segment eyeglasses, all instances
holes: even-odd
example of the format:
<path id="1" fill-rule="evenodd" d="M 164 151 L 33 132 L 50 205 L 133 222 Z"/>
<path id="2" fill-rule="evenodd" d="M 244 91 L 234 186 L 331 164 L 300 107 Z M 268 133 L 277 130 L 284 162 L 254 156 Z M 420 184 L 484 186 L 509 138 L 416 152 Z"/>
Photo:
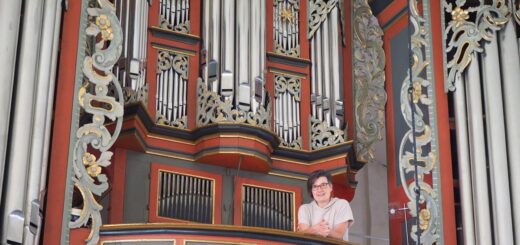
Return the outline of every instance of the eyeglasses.
<path id="1" fill-rule="evenodd" d="M 329 183 L 326 182 L 318 185 L 313 185 L 312 188 L 313 191 L 320 189 L 326 189 L 324 188 L 328 187 Z"/>

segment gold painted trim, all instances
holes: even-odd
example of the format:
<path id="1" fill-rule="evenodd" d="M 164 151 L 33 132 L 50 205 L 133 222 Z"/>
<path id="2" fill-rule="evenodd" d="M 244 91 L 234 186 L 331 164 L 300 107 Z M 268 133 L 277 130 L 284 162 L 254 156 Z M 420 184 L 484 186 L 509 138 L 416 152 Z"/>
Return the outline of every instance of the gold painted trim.
<path id="1" fill-rule="evenodd" d="M 257 245 L 257 243 L 252 243 L 234 242 L 219 241 L 211 240 L 201 240 L 189 239 L 185 239 L 183 243 L 183 245 L 186 245 L 186 242 L 203 242 L 211 244 L 231 244 L 236 245 L 234 244 L 243 245 Z"/>
<path id="2" fill-rule="evenodd" d="M 344 158 L 348 158 L 348 153 L 343 153 L 345 154 L 342 154 L 325 158 L 320 159 L 309 162 L 299 162 L 292 160 L 291 159 L 291 158 L 280 157 L 276 157 L 274 156 L 270 158 L 273 160 L 275 160 L 282 161 L 305 166 L 314 165 L 325 162 L 339 159 Z"/>
<path id="3" fill-rule="evenodd" d="M 286 55 L 281 54 L 273 52 L 268 52 L 267 54 L 271 56 L 273 56 L 279 58 L 284 58 L 290 60 L 294 60 L 306 63 L 308 66 L 311 62 L 311 60 L 303 58 L 297 57 Z"/>
<path id="4" fill-rule="evenodd" d="M 343 168 L 330 173 L 332 175 L 330 176 L 335 176 L 343 174 L 347 174 L 347 170 L 348 170 L 346 166 Z"/>
<path id="5" fill-rule="evenodd" d="M 182 55 L 191 57 L 195 57 L 197 53 L 193 52 L 193 53 L 182 50 L 177 49 L 170 47 L 166 47 L 158 45 L 154 43 L 152 43 L 151 47 L 157 50 L 173 53 L 178 55 Z M 155 121 L 154 124 L 156 124 Z"/>
<path id="6" fill-rule="evenodd" d="M 273 149 L 273 148 L 269 142 L 256 137 L 251 137 L 241 133 L 236 134 L 218 133 L 214 133 L 216 134 L 206 135 L 201 137 L 195 141 L 195 145 L 200 143 L 200 141 L 207 140 L 213 138 L 235 138 L 251 140 L 265 145 L 266 145 L 272 153 Z"/>
<path id="7" fill-rule="evenodd" d="M 191 174 L 185 173 L 180 171 L 176 171 L 172 170 L 162 169 L 159 167 L 158 171 L 160 175 L 161 171 L 175 174 L 188 176 L 198 178 L 209 180 L 213 182 L 212 189 L 212 224 L 215 224 L 215 214 L 216 208 L 215 210 L 216 200 L 216 186 L 217 182 L 215 178 L 213 178 Z M 169 217 L 159 216 L 158 212 L 159 210 L 159 200 L 157 200 L 156 211 L 156 216 L 158 217 L 175 220 L 191 222 L 195 222 L 194 221 L 178 219 Z M 159 177 L 158 175 L 157 181 L 158 179 L 156 194 L 157 192 L 157 197 L 159 197 L 159 191 L 160 185 L 159 181 Z"/>
<path id="8" fill-rule="evenodd" d="M 334 239 L 315 236 L 311 236 L 305 235 L 301 233 L 282 230 L 273 229 L 258 227 L 240 226 L 230 225 L 212 224 L 190 223 L 134 223 L 132 224 L 106 224 L 101 227 L 101 230 L 105 231 L 126 229 L 127 230 L 167 228 L 177 228 L 206 230 L 225 231 L 238 231 L 252 233 L 260 233 L 266 235 L 277 235 L 295 238 L 300 238 L 304 237 L 311 240 L 318 241 L 326 241 L 331 244 L 344 245 L 352 245 L 352 243 L 342 241 Z"/>
<path id="9" fill-rule="evenodd" d="M 288 71 L 272 67 L 270 69 L 269 67 L 269 72 L 270 72 L 274 74 L 289 77 L 300 79 L 307 79 L 307 77 L 302 74 L 295 73 Z"/>
<path id="10" fill-rule="evenodd" d="M 264 158 L 255 154 L 245 152 L 237 151 L 231 151 L 223 150 L 215 149 L 217 150 L 212 150 L 206 151 L 208 150 L 203 150 L 199 153 L 196 154 L 196 158 L 197 160 L 204 157 L 213 155 L 218 154 L 238 154 L 253 157 L 263 161 L 266 161 L 268 164 L 271 163 L 270 158 L 268 157 Z"/>
<path id="11" fill-rule="evenodd" d="M 149 28 L 152 30 L 154 30 L 162 32 L 174 34 L 176 35 L 189 37 L 200 40 L 201 38 L 199 36 L 187 33 L 180 32 L 162 28 L 157 26 L 153 26 Z"/>
<path id="12" fill-rule="evenodd" d="M 154 122 L 155 125 L 159 127 L 163 127 L 168 129 L 172 129 L 170 128 L 177 130 L 188 132 L 192 132 L 192 130 L 185 128 L 181 128 L 167 125 L 161 124 L 156 123 L 158 122 Z"/>
<path id="13" fill-rule="evenodd" d="M 247 186 L 265 189 L 283 192 L 290 193 L 292 194 L 292 213 L 293 221 L 292 219 L 293 227 L 293 232 L 296 232 L 296 205 L 296 192 L 294 191 L 276 188 L 254 184 L 244 183 L 241 184 L 242 197 L 241 204 L 242 202 L 241 209 L 241 213 L 243 216 L 244 191 L 244 187 Z M 295 186 L 293 187 L 297 188 L 299 187 Z"/>
<path id="14" fill-rule="evenodd" d="M 175 143 L 179 143 L 188 145 L 192 146 L 196 145 L 194 142 L 187 140 L 180 139 L 175 137 L 165 137 L 158 134 L 155 134 L 149 133 L 148 136 L 149 137 L 153 139 L 162 140 Z"/>
<path id="15" fill-rule="evenodd" d="M 353 144 L 354 140 L 350 140 L 337 144 L 333 145 L 324 147 L 316 150 L 300 149 L 296 149 L 284 147 L 278 147 L 281 148 L 286 149 L 291 151 L 298 152 L 310 153 L 314 153 L 322 151 L 333 148 L 344 145 Z"/>
<path id="16" fill-rule="evenodd" d="M 141 239 L 128 239 L 112 240 L 102 241 L 101 244 L 102 245 L 121 242 L 172 242 L 172 245 L 175 245 L 177 239 L 155 239 L 149 238 L 151 239 L 143 238 Z"/>
<path id="17" fill-rule="evenodd" d="M 168 158 L 177 159 L 193 162 L 195 162 L 195 159 L 187 157 L 180 156 L 175 154 L 162 153 L 150 150 L 145 150 L 146 155 L 147 154 L 159 156 Z"/>
<path id="18" fill-rule="evenodd" d="M 273 172 L 268 172 L 269 176 L 270 175 L 281 177 L 294 179 L 299 180 L 306 181 L 307 179 L 308 178 L 302 177 L 301 177 L 294 175 L 284 174 Z"/>

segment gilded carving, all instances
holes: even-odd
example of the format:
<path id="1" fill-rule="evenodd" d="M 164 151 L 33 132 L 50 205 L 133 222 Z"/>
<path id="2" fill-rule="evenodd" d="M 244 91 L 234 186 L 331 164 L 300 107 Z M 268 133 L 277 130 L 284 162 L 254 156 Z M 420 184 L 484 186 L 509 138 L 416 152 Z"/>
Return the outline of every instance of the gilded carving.
<path id="1" fill-rule="evenodd" d="M 187 117 L 185 116 L 181 116 L 183 117 L 173 120 L 174 121 L 169 121 L 165 116 L 160 114 L 160 112 L 156 112 L 157 117 L 156 124 L 161 125 L 173 127 L 178 128 L 183 128 L 183 129 L 187 128 Z"/>
<path id="2" fill-rule="evenodd" d="M 471 5 L 465 1 L 455 1 L 455 3 L 444 1 L 444 10 L 451 16 L 451 20 L 447 24 L 444 33 L 446 44 L 445 50 L 448 58 L 446 67 L 447 71 L 446 89 L 452 91 L 455 89 L 455 76 L 462 74 L 471 61 L 472 54 L 475 52 L 483 52 L 482 41 L 489 41 L 494 37 L 494 33 L 503 28 L 510 18 L 512 12 L 505 0 L 496 0 L 489 3 L 479 2 L 478 6 Z"/>
<path id="3" fill-rule="evenodd" d="M 323 122 L 316 118 L 310 118 L 311 122 L 311 150 L 317 150 L 326 147 L 335 145 L 344 142 L 346 138 L 345 132 L 334 126 L 329 126 L 327 122 L 323 121 Z"/>
<path id="4" fill-rule="evenodd" d="M 111 164 L 110 160 L 113 154 L 109 149 L 113 145 L 119 134 L 122 125 L 123 111 L 123 94 L 120 84 L 112 72 L 113 67 L 120 57 L 122 48 L 122 31 L 118 20 L 115 14 L 115 8 L 108 0 L 100 0 L 96 1 L 99 6 L 88 8 L 89 25 L 85 30 L 91 41 L 97 43 L 87 53 L 83 63 L 83 73 L 86 78 L 78 92 L 79 104 L 84 113 L 92 115 L 92 121 L 81 126 L 76 132 L 77 140 L 74 149 L 73 175 L 72 180 L 76 188 L 81 194 L 83 198 L 83 203 L 79 217 L 69 223 L 69 228 L 77 228 L 85 226 L 90 226 L 91 231 L 89 236 L 86 240 L 87 244 L 97 244 L 99 237 L 99 229 L 102 222 L 100 212 L 103 208 L 97 201 L 94 195 L 99 196 L 108 189 L 107 176 L 102 173 L 102 168 Z M 112 133 L 104 126 L 106 118 L 114 121 L 116 126 Z M 110 86 L 114 91 L 114 98 L 108 94 Z"/>
<path id="5" fill-rule="evenodd" d="M 198 95 L 197 118 L 197 125 L 198 127 L 214 123 L 230 122 L 239 123 L 245 123 L 250 125 L 257 126 L 270 130 L 271 130 L 271 107 L 269 102 L 266 107 L 262 106 L 258 107 L 256 113 L 252 111 L 243 111 L 238 109 L 234 109 L 231 100 L 222 101 L 220 95 L 213 91 L 209 91 L 201 78 L 197 79 Z"/>
<path id="6" fill-rule="evenodd" d="M 190 0 L 180 0 L 173 2 L 166 0 L 160 0 L 159 13 L 159 24 L 161 28 L 179 32 L 184 33 L 189 33 L 190 29 L 190 24 L 189 15 L 190 9 L 189 4 Z"/>
<path id="7" fill-rule="evenodd" d="M 387 96 L 384 88 L 385 78 L 384 68 L 385 66 L 385 59 L 382 36 L 383 32 L 376 19 L 373 15 L 366 0 L 357 0 L 353 3 L 354 8 L 353 21 L 353 74 L 355 90 L 356 141 L 355 145 L 356 149 L 356 157 L 363 162 L 368 162 L 375 159 L 373 146 L 376 142 L 382 140 L 382 133 L 384 129 L 385 121 L 385 107 Z"/>
<path id="8" fill-rule="evenodd" d="M 295 57 L 299 57 L 300 55 L 299 35 L 300 31 L 298 18 L 300 9 L 299 2 L 301 0 L 273 0 L 274 16 L 273 22 L 274 34 L 274 39 L 275 53 Z"/>
<path id="9" fill-rule="evenodd" d="M 280 94 L 287 92 L 292 96 L 293 96 L 294 100 L 299 102 L 300 100 L 301 88 L 301 83 L 300 79 L 293 77 L 288 77 L 276 75 L 275 78 L 275 97 L 278 98 Z"/>
<path id="10" fill-rule="evenodd" d="M 326 19 L 328 14 L 334 9 L 338 3 L 338 0 L 309 0 L 308 23 L 307 38 L 310 39 L 318 29 L 322 22 Z"/>
<path id="11" fill-rule="evenodd" d="M 275 43 L 275 51 L 276 53 L 288 56 L 299 57 L 300 55 L 300 46 L 298 45 L 295 47 L 288 50 L 284 48 L 283 47 L 281 44 L 277 43 Z"/>
<path id="12" fill-rule="evenodd" d="M 399 177 L 408 200 L 407 206 L 412 217 L 419 219 L 419 224 L 412 225 L 410 235 L 414 241 L 418 241 L 418 231 L 421 235 L 421 244 L 435 244 L 441 238 L 439 226 L 442 222 L 442 218 L 440 214 L 440 201 L 437 195 L 438 190 L 433 188 L 425 179 L 426 175 L 438 176 L 436 137 L 436 128 L 430 124 L 435 121 L 435 105 L 432 101 L 434 97 L 434 85 L 432 81 L 430 59 L 431 55 L 429 42 L 432 42 L 429 36 L 430 30 L 429 15 L 429 1 L 422 1 L 423 10 L 419 12 L 417 0 L 409 0 L 411 17 L 410 22 L 412 26 L 411 39 L 412 70 L 403 81 L 400 90 L 401 113 L 408 127 L 408 131 L 404 134 L 399 146 Z M 417 166 L 415 166 L 413 148 L 415 140 Z M 460 10 L 457 19 L 464 20 L 464 13 Z M 438 186 L 438 177 L 434 177 L 434 186 Z M 413 175 L 416 181 L 407 181 Z M 414 81 L 410 89 L 410 80 Z M 417 197 L 419 193 L 418 204 Z"/>
<path id="13" fill-rule="evenodd" d="M 296 149 L 302 149 L 302 142 L 300 130 L 300 115 L 299 111 L 301 95 L 301 82 L 299 78 L 295 77 L 279 75 L 274 75 L 275 85 L 275 108 L 276 112 L 275 119 L 275 130 L 279 137 L 281 146 Z"/>
<path id="14" fill-rule="evenodd" d="M 280 145 L 283 147 L 295 149 L 302 149 L 302 140 L 301 136 L 296 139 L 290 142 L 291 143 L 286 142 L 283 138 L 279 138 L 281 142 Z"/>

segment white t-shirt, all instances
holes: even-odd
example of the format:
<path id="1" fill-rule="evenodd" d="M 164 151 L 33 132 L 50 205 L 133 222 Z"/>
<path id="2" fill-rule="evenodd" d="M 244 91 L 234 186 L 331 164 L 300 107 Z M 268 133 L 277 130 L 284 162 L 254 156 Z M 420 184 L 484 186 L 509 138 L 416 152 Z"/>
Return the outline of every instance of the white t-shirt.
<path id="1" fill-rule="evenodd" d="M 317 203 L 313 201 L 309 203 L 301 205 L 298 212 L 298 222 L 304 224 L 311 226 L 319 223 L 323 220 L 329 223 L 330 229 L 334 229 L 336 225 L 345 222 L 352 221 L 347 229 L 353 224 L 354 220 L 351 208 L 347 200 L 336 198 L 332 198 L 332 199 L 327 206 L 323 208 L 319 207 Z M 343 241 L 348 241 L 348 229 L 343 236 Z"/>

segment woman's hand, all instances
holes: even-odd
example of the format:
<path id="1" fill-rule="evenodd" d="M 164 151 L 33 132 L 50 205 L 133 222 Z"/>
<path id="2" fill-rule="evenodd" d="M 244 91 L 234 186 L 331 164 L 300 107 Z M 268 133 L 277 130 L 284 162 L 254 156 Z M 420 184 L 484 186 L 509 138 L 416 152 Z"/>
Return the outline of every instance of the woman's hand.
<path id="1" fill-rule="evenodd" d="M 324 220 L 321 221 L 321 222 L 313 226 L 312 225 L 312 229 L 315 233 L 316 234 L 325 237 L 329 236 L 330 232 L 331 232 L 330 228 L 328 224 L 329 223 Z"/>

